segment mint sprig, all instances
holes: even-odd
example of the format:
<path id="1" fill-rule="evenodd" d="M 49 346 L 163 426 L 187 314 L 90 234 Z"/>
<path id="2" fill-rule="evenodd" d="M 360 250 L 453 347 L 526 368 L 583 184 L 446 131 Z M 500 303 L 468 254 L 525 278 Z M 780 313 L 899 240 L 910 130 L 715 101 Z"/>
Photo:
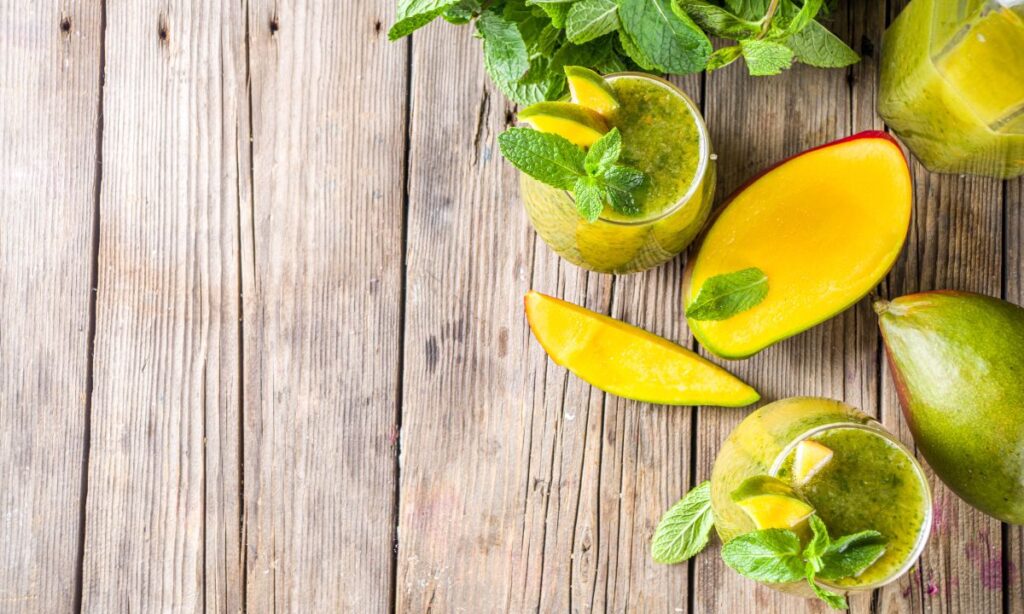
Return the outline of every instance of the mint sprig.
<path id="1" fill-rule="evenodd" d="M 664 514 L 655 531 L 651 546 L 652 557 L 655 562 L 666 564 L 676 564 L 692 558 L 706 547 L 713 524 L 713 519 L 710 500 L 710 482 L 705 481 L 690 491 Z"/>
<path id="2" fill-rule="evenodd" d="M 484 63 L 489 76 L 504 94 L 521 105 L 564 97 L 568 86 L 560 68 L 567 64 L 586 66 L 602 73 L 636 69 L 676 74 L 716 70 L 744 57 L 751 75 L 774 75 L 797 61 L 823 68 L 847 66 L 859 60 L 858 55 L 824 26 L 818 18 L 826 9 L 820 0 L 398 0 L 397 20 L 387 34 L 392 41 L 404 37 L 440 17 L 457 26 L 477 21 L 475 30 L 483 42 Z M 713 52 L 710 36 L 731 40 L 730 44 Z"/>
<path id="3" fill-rule="evenodd" d="M 688 319 L 702 321 L 727 319 L 751 308 L 763 301 L 767 295 L 769 287 L 767 275 L 759 268 L 753 267 L 730 273 L 712 276 L 704 282 L 694 299 L 685 309 L 685 314 Z"/>
<path id="4" fill-rule="evenodd" d="M 517 168 L 540 182 L 573 193 L 578 213 L 589 222 L 597 221 L 606 205 L 625 216 L 640 213 L 632 192 L 646 180 L 644 174 L 636 169 L 617 163 L 622 151 L 621 133 L 615 127 L 593 144 L 587 152 L 561 136 L 526 128 L 511 128 L 498 136 L 499 147 L 504 157 Z"/>

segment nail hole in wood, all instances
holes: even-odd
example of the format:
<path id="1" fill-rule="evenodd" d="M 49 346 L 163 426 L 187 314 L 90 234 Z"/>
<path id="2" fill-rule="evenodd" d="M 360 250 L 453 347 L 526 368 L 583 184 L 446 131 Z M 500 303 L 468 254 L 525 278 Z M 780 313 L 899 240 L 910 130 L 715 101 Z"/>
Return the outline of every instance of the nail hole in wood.
<path id="1" fill-rule="evenodd" d="M 158 23 L 158 35 L 161 42 L 165 44 L 167 43 L 169 35 L 168 26 L 165 19 L 162 15 Z"/>
<path id="2" fill-rule="evenodd" d="M 374 26 L 374 30 L 376 34 L 380 34 L 382 30 L 382 22 L 378 20 L 378 21 L 375 22 Z"/>
<path id="3" fill-rule="evenodd" d="M 280 27 L 278 18 L 275 14 L 270 20 L 269 24 L 269 28 L 271 35 L 275 35 L 278 31 Z"/>
<path id="4" fill-rule="evenodd" d="M 515 117 L 512 111 L 506 109 L 505 120 L 505 125 L 511 125 L 515 123 Z"/>
<path id="5" fill-rule="evenodd" d="M 66 33 L 70 33 L 72 26 L 71 20 L 67 17 L 63 17 L 60 23 L 60 28 L 62 32 Z"/>

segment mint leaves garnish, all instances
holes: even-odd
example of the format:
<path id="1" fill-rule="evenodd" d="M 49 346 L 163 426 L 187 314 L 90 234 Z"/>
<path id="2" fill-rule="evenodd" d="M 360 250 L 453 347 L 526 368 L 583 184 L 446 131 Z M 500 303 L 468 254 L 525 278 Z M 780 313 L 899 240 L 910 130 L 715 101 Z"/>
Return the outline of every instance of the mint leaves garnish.
<path id="1" fill-rule="evenodd" d="M 643 183 L 645 176 L 638 170 L 617 163 L 622 151 L 621 133 L 617 129 L 613 129 L 596 141 L 587 152 L 561 136 L 526 128 L 511 128 L 497 137 L 501 152 L 515 167 L 537 180 L 556 188 L 571 191 L 574 195 L 578 212 L 586 220 L 592 222 L 598 219 L 606 205 L 625 215 L 634 215 L 640 212 L 631 191 Z"/>
<path id="2" fill-rule="evenodd" d="M 681 75 L 720 68 L 742 57 L 752 75 L 772 75 L 788 67 L 794 60 L 820 67 L 843 67 L 860 60 L 856 53 L 816 20 L 824 8 L 821 0 L 561 0 L 398 0 L 397 20 L 388 33 L 391 41 L 406 36 L 440 17 L 457 26 L 476 21 L 476 33 L 483 40 L 484 65 L 493 82 L 514 102 L 524 105 L 544 100 L 558 100 L 568 89 L 561 69 L 565 64 L 581 65 L 604 73 L 640 69 Z M 710 36 L 732 40 L 732 44 L 713 52 Z"/>
<path id="3" fill-rule="evenodd" d="M 708 278 L 701 287 L 693 301 L 686 308 L 686 318 L 694 320 L 702 321 L 713 320 L 724 320 L 755 306 L 764 300 L 768 292 L 768 278 L 760 268 L 749 268 L 731 273 L 718 275 Z"/>
<path id="4" fill-rule="evenodd" d="M 805 566 L 802 558 L 799 538 L 791 531 L 783 529 L 766 529 L 740 535 L 724 545 L 722 549 L 722 558 L 727 565 L 742 575 L 757 581 L 768 583 L 783 583 L 799 581 L 805 579 Z"/>
<path id="5" fill-rule="evenodd" d="M 685 497 L 670 508 L 663 516 L 658 525 L 652 540 L 651 553 L 655 562 L 666 564 L 676 564 L 691 558 L 704 549 L 708 542 L 713 523 L 710 499 L 710 482 L 705 481 L 690 491 Z"/>

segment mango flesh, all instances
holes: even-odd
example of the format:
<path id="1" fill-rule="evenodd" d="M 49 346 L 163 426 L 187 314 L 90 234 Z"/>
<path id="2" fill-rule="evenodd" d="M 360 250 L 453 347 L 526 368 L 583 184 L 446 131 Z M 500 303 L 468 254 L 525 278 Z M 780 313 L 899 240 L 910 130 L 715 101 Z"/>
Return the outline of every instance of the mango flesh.
<path id="1" fill-rule="evenodd" d="M 790 486 L 779 479 L 768 476 L 754 476 L 744 481 L 731 496 L 736 503 L 751 519 L 758 530 L 773 528 L 791 529 L 800 525 L 814 512 L 814 508 L 802 500 Z"/>
<path id="2" fill-rule="evenodd" d="M 622 397 L 659 404 L 684 405 L 746 406 L 760 399 L 755 390 L 731 374 L 689 350 L 636 327 L 556 298 L 531 291 L 525 297 L 527 318 L 534 335 L 554 362 L 567 368 L 582 379 L 602 390 Z"/>
<path id="3" fill-rule="evenodd" d="M 542 132 L 558 134 L 580 147 L 588 148 L 609 131 L 606 120 L 597 112 L 575 103 L 558 101 L 536 103 L 522 110 L 518 115 L 519 120 Z"/>
<path id="4" fill-rule="evenodd" d="M 804 440 L 799 443 L 795 452 L 793 466 L 793 481 L 799 486 L 805 484 L 827 464 L 833 458 L 833 451 L 827 447 L 813 440 Z"/>
<path id="5" fill-rule="evenodd" d="M 1024 524 L 1024 331 L 1024 309 L 1007 302 L 976 294 L 948 291 L 922 293 L 876 303 L 890 366 L 903 410 L 917 446 L 936 474 L 960 497 L 983 512 L 1008 523 Z"/>
<path id="6" fill-rule="evenodd" d="M 613 89 L 601 75 L 587 68 L 578 66 L 565 66 L 565 73 L 573 102 L 593 110 L 606 118 L 613 116 L 620 106 Z"/>
<path id="7" fill-rule="evenodd" d="M 745 358 L 781 340 L 805 330 L 848 308 L 869 292 L 882 279 L 896 259 L 907 236 L 913 193 L 908 165 L 898 145 L 885 133 L 868 132 L 819 147 L 787 160 L 758 177 L 732 196 L 709 228 L 697 254 L 688 267 L 684 291 L 685 305 L 691 304 L 707 278 L 753 267 L 761 268 L 768 277 L 768 293 L 764 301 L 750 309 L 720 321 L 687 320 L 695 336 L 707 349 L 724 358 Z"/>

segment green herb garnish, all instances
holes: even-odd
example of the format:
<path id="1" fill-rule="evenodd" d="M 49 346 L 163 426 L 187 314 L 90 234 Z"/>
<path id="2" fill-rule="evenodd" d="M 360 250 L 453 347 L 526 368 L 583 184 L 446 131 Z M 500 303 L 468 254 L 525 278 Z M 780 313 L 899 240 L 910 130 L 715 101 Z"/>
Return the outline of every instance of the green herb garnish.
<path id="1" fill-rule="evenodd" d="M 476 20 L 476 33 L 483 40 L 484 65 L 493 82 L 513 101 L 520 104 L 559 99 L 567 92 L 562 67 L 568 64 L 585 66 L 603 73 L 637 69 L 675 74 L 687 74 L 720 68 L 743 56 L 752 75 L 776 74 L 796 61 L 819 67 L 843 67 L 859 61 L 858 55 L 816 19 L 824 8 L 821 0 L 398 0 L 397 20 L 388 33 L 391 41 L 406 36 L 439 17 L 459 26 Z M 714 52 L 709 36 L 727 39 L 735 42 Z"/>
<path id="2" fill-rule="evenodd" d="M 559 135 L 542 132 L 528 128 L 512 128 L 499 135 L 498 140 L 502 155 L 517 168 L 535 179 L 556 188 L 573 192 L 579 215 L 590 222 L 597 220 L 606 205 L 625 215 L 634 215 L 640 212 L 631 191 L 643 183 L 645 176 L 638 170 L 617 163 L 622 151 L 621 133 L 615 127 L 594 143 L 587 152 Z"/>
<path id="3" fill-rule="evenodd" d="M 701 287 L 693 301 L 686 308 L 686 317 L 693 320 L 724 320 L 755 306 L 764 300 L 768 292 L 768 278 L 762 270 L 755 267 L 708 278 Z"/>
<path id="4" fill-rule="evenodd" d="M 708 542 L 713 523 L 710 499 L 710 482 L 705 481 L 693 489 L 682 499 L 670 508 L 663 516 L 658 525 L 652 540 L 651 551 L 655 562 L 666 564 L 676 564 L 691 558 L 704 549 Z"/>

